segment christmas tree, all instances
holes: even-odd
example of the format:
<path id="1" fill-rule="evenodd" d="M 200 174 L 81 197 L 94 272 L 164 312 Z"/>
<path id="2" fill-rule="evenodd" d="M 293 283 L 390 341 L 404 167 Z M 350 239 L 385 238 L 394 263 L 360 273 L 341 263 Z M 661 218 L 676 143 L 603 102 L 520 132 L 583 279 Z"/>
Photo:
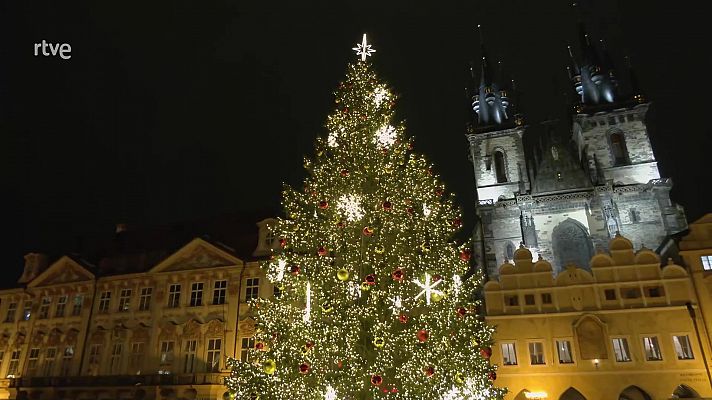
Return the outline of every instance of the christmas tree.
<path id="1" fill-rule="evenodd" d="M 361 60 L 348 66 L 347 76 L 335 93 L 336 108 L 327 119 L 328 136 L 317 140 L 315 157 L 304 161 L 308 174 L 302 191 L 285 187 L 283 204 L 287 217 L 278 221 L 275 229 L 283 249 L 265 264 L 268 278 L 279 288 L 280 294 L 272 299 L 258 299 L 252 304 L 257 328 L 255 349 L 249 350 L 249 363 L 232 359 L 227 363 L 233 371 L 225 383 L 237 399 L 325 399 L 501 399 L 506 390 L 494 387 L 495 367 L 489 364 L 493 329 L 484 324 L 476 294 L 483 277 L 476 268 L 470 268 L 470 245 L 453 243 L 452 236 L 461 226 L 461 217 L 438 176 L 423 156 L 415 153 L 402 124 L 393 123 L 394 94 L 377 77 L 367 59 L 374 51 L 364 37 L 355 49 Z"/>

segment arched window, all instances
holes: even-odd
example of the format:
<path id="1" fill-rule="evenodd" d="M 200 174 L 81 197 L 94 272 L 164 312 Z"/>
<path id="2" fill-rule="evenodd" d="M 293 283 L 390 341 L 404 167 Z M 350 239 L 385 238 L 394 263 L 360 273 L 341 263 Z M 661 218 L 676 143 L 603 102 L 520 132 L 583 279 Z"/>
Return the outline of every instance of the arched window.
<path id="1" fill-rule="evenodd" d="M 552 233 L 552 247 L 555 260 L 556 272 L 562 271 L 567 265 L 572 264 L 578 267 L 586 270 L 590 270 L 589 265 L 590 260 L 593 255 L 593 246 L 586 228 L 578 221 L 569 218 L 556 226 Z"/>
<path id="2" fill-rule="evenodd" d="M 643 390 L 636 386 L 629 386 L 621 392 L 619 396 L 619 400 L 651 400 L 651 397 Z"/>
<path id="3" fill-rule="evenodd" d="M 691 388 L 683 384 L 680 384 L 673 392 L 672 397 L 673 399 L 686 398 L 699 398 L 699 395 Z"/>
<path id="4" fill-rule="evenodd" d="M 622 132 L 616 132 L 610 135 L 611 149 L 613 160 L 614 166 L 625 165 L 629 164 L 628 155 L 624 136 Z"/>
<path id="5" fill-rule="evenodd" d="M 512 242 L 508 242 L 506 246 L 506 250 L 505 254 L 506 258 L 510 261 L 512 261 L 514 257 L 514 252 L 515 250 L 514 245 Z"/>
<path id="6" fill-rule="evenodd" d="M 498 150 L 499 151 L 495 151 L 494 156 L 495 171 L 497 183 L 502 183 L 507 182 L 507 178 L 506 174 L 504 154 L 503 152 Z"/>
<path id="7" fill-rule="evenodd" d="M 578 391 L 575 388 L 571 387 L 565 391 L 559 398 L 559 400 L 586 400 L 586 398 Z"/>

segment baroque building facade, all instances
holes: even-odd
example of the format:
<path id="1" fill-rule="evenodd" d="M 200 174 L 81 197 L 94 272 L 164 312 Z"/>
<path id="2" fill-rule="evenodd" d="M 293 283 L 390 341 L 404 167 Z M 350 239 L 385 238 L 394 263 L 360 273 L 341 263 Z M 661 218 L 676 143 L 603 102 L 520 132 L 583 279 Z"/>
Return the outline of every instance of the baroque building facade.
<path id="1" fill-rule="evenodd" d="M 569 48 L 571 63 L 568 68 L 574 100 L 570 114 L 571 122 L 570 137 L 561 137 L 552 133 L 556 121 L 548 121 L 542 124 L 546 132 L 539 136 L 538 144 L 525 148 L 525 136 L 531 131 L 516 108 L 517 91 L 513 81 L 507 81 L 501 72 L 495 77 L 483 44 L 478 86 L 471 93 L 472 117 L 466 128 L 470 159 L 473 164 L 478 201 L 477 210 L 479 225 L 475 233 L 476 253 L 489 278 L 496 278 L 499 266 L 510 260 L 521 243 L 533 253 L 551 261 L 554 275 L 563 271 L 569 263 L 586 267 L 597 248 L 604 248 L 619 231 L 637 246 L 657 247 L 667 236 L 686 229 L 684 210 L 670 200 L 671 180 L 660 176 L 645 120 L 650 105 L 638 87 L 633 70 L 629 68 L 629 90 L 623 89 L 607 50 L 595 48 L 581 23 L 580 28 L 580 58 Z"/>
<path id="2" fill-rule="evenodd" d="M 274 220 L 267 219 L 258 223 L 246 237 L 241 251 L 205 237 L 195 237 L 174 251 L 120 252 L 103 257 L 95 265 L 75 255 L 62 257 L 50 264 L 46 256 L 34 253 L 27 255 L 24 273 L 19 281 L 21 287 L 0 291 L 0 377 L 0 399 L 224 399 L 228 396 L 222 379 L 229 374 L 225 364 L 226 357 L 247 357 L 247 348 L 254 346 L 254 322 L 250 317 L 249 300 L 260 296 L 272 296 L 273 286 L 264 278 L 258 262 L 279 246 L 267 231 Z M 120 228 L 116 236 L 131 234 Z"/>
<path id="3" fill-rule="evenodd" d="M 498 367 L 496 384 L 509 388 L 507 399 L 551 399 L 570 400 L 603 399 L 640 400 L 682 398 L 712 398 L 710 319 L 712 312 L 712 213 L 693 223 L 678 242 L 683 262 L 679 265 L 671 259 L 661 261 L 659 254 L 647 248 L 634 249 L 632 241 L 618 234 L 608 242 L 608 252 L 600 252 L 593 256 L 585 268 L 571 264 L 554 276 L 553 265 L 546 259 L 534 259 L 531 251 L 522 245 L 515 252 L 512 262 L 500 265 L 498 277 L 485 284 L 486 321 L 497 328 L 491 359 Z"/>

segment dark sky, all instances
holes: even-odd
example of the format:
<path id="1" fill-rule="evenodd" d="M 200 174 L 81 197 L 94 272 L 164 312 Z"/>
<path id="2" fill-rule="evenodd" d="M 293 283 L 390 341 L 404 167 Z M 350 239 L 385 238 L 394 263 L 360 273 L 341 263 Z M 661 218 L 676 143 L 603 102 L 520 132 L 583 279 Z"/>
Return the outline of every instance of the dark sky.
<path id="1" fill-rule="evenodd" d="M 463 101 L 467 62 L 480 56 L 475 26 L 480 22 L 491 57 L 503 61 L 523 92 L 521 106 L 530 124 L 562 115 L 566 106 L 561 94 L 566 90 L 567 44 L 576 42 L 576 15 L 568 1 L 526 1 L 522 0 L 406 2 L 280 1 L 226 1 L 61 2 L 28 0 L 0 2 L 0 168 L 3 183 L 3 237 L 0 262 L 12 281 L 19 273 L 25 252 L 73 250 L 78 236 L 109 235 L 117 222 L 153 225 L 279 208 L 281 183 L 299 184 L 302 177 L 302 156 L 311 153 L 314 136 L 324 133 L 323 124 L 333 105 L 332 93 L 354 56 L 351 48 L 366 31 L 377 51 L 373 60 L 380 75 L 401 95 L 397 109 L 416 141 L 416 149 L 427 155 L 459 198 L 467 221 L 472 221 L 474 194 L 472 170 L 467 160 L 463 124 L 466 117 Z M 604 38 L 620 67 L 625 53 L 631 55 L 643 89 L 653 104 L 649 117 L 654 148 L 662 173 L 677 182 L 672 197 L 686 208 L 690 221 L 709 211 L 709 185 L 710 111 L 709 23 L 694 1 L 667 2 L 598 0 L 580 7 L 593 38 Z M 72 45 L 71 60 L 33 56 L 33 43 L 44 40 Z"/>

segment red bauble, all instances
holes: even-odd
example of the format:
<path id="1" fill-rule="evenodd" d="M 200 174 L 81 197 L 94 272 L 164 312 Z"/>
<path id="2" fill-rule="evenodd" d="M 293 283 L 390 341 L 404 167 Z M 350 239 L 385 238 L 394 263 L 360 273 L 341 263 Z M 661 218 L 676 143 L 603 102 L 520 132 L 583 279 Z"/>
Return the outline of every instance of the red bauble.
<path id="1" fill-rule="evenodd" d="M 336 226 L 339 228 L 343 228 L 344 226 L 344 222 L 342 221 L 338 221 L 340 222 L 337 222 Z"/>
<path id="2" fill-rule="evenodd" d="M 288 241 L 284 238 L 280 238 L 279 240 L 280 246 L 284 248 L 286 246 L 287 242 Z"/>
<path id="3" fill-rule="evenodd" d="M 346 177 L 349 176 L 349 170 L 347 169 L 342 169 L 340 173 L 340 174 L 342 177 Z"/>
<path id="4" fill-rule="evenodd" d="M 299 367 L 299 372 L 302 374 L 306 374 L 310 371 L 310 367 L 309 364 L 305 363 L 302 363 Z"/>
<path id="5" fill-rule="evenodd" d="M 492 349 L 489 347 L 485 347 L 487 348 L 483 348 L 480 350 L 480 354 L 483 358 L 488 359 L 490 358 L 492 354 Z"/>
<path id="6" fill-rule="evenodd" d="M 453 226 L 458 228 L 462 225 L 462 221 L 461 218 L 455 218 L 452 222 L 452 224 Z"/>
<path id="7" fill-rule="evenodd" d="M 461 260 L 466 262 L 470 260 L 471 256 L 471 251 L 468 249 L 464 249 L 460 252 L 460 256 L 459 256 Z"/>
<path id="8" fill-rule="evenodd" d="M 297 265 L 292 265 L 290 268 L 290 273 L 292 273 L 294 275 L 298 275 L 300 272 L 300 267 Z"/>
<path id="9" fill-rule="evenodd" d="M 391 389 L 391 393 L 397 393 L 398 391 L 396 387 L 392 387 Z"/>
<path id="10" fill-rule="evenodd" d="M 420 342 L 425 342 L 427 341 L 429 337 L 429 333 L 427 330 L 423 329 L 422 329 L 417 332 L 417 337 Z"/>
<path id="11" fill-rule="evenodd" d="M 468 311 L 464 308 L 462 307 L 458 307 L 456 311 L 459 316 L 465 316 L 467 312 Z"/>
<path id="12" fill-rule="evenodd" d="M 264 344 L 263 342 L 257 342 L 255 345 L 255 349 L 259 350 L 263 350 L 265 345 Z"/>
<path id="13" fill-rule="evenodd" d="M 373 229 L 367 226 L 363 228 L 363 235 L 367 236 L 369 237 L 373 235 L 374 231 Z"/>
<path id="14" fill-rule="evenodd" d="M 436 188 L 435 190 L 435 194 L 438 196 L 442 196 L 444 192 L 445 191 L 441 188 Z"/>
<path id="15" fill-rule="evenodd" d="M 319 208 L 322 209 L 327 209 L 329 205 L 327 201 L 325 200 L 321 200 L 318 205 Z"/>
<path id="16" fill-rule="evenodd" d="M 384 201 L 383 204 L 383 209 L 386 211 L 390 211 L 392 210 L 392 206 L 391 202 L 387 201 Z"/>
<path id="17" fill-rule="evenodd" d="M 407 213 L 411 215 L 415 214 L 414 213 L 414 209 L 412 207 L 408 207 L 410 208 L 407 208 Z"/>
<path id="18" fill-rule="evenodd" d="M 496 372 L 493 371 L 488 373 L 488 379 L 491 381 L 493 381 L 497 379 L 497 376 Z"/>
<path id="19" fill-rule="evenodd" d="M 412 143 L 408 143 L 408 145 L 407 149 L 409 150 L 413 150 L 414 146 L 415 145 L 411 142 Z"/>
<path id="20" fill-rule="evenodd" d="M 341 369 L 343 367 L 343 363 L 340 359 L 337 363 L 337 367 Z"/>
<path id="21" fill-rule="evenodd" d="M 347 114 L 349 111 L 350 110 L 346 107 L 341 111 L 345 114 Z"/>
<path id="22" fill-rule="evenodd" d="M 306 341 L 305 347 L 308 349 L 312 349 L 314 346 L 314 342 L 310 341 L 308 341 L 307 343 Z"/>
<path id="23" fill-rule="evenodd" d="M 325 247 L 323 246 L 319 248 L 317 252 L 319 256 L 326 256 L 328 253 L 328 249 Z"/>
<path id="24" fill-rule="evenodd" d="M 400 268 L 396 268 L 392 273 L 392 277 L 395 281 L 402 282 L 404 278 L 404 274 L 402 269 Z"/>
<path id="25" fill-rule="evenodd" d="M 389 389 L 385 388 L 382 388 L 382 392 L 385 393 L 389 393 Z"/>
<path id="26" fill-rule="evenodd" d="M 383 382 L 383 378 L 379 375 L 372 375 L 370 382 L 375 386 L 380 386 Z"/>
<path id="27" fill-rule="evenodd" d="M 368 285 L 375 285 L 376 281 L 376 277 L 374 274 L 370 274 L 365 277 L 364 282 L 365 283 Z"/>
<path id="28" fill-rule="evenodd" d="M 398 318 L 400 323 L 405 324 L 408 322 L 409 318 L 406 314 L 400 314 Z"/>
<path id="29" fill-rule="evenodd" d="M 432 276 L 433 282 L 436 282 L 441 280 L 442 278 L 442 276 L 438 274 L 436 274 Z"/>
<path id="30" fill-rule="evenodd" d="M 427 377 L 431 377 L 434 375 L 435 371 L 433 366 L 429 366 L 425 368 L 424 367 L 424 372 L 426 376 Z"/>

